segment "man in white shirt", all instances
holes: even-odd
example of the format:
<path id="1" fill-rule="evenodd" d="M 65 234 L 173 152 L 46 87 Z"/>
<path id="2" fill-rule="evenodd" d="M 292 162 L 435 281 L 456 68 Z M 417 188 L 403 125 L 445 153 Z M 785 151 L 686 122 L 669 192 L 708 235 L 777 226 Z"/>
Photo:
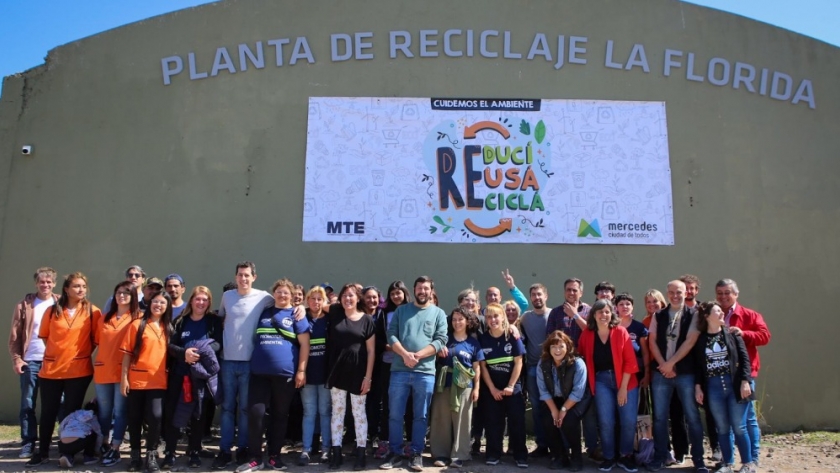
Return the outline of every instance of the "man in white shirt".
<path id="1" fill-rule="evenodd" d="M 56 280 L 56 271 L 49 267 L 42 267 L 35 270 L 34 277 L 37 292 L 28 294 L 15 305 L 9 339 L 9 350 L 14 370 L 20 377 L 21 398 L 20 417 L 22 447 L 19 458 L 32 458 L 37 438 L 37 424 L 35 411 L 38 391 L 38 378 L 43 359 L 45 347 L 43 340 L 37 336 L 43 315 L 47 309 L 55 303 L 57 296 L 53 292 Z"/>

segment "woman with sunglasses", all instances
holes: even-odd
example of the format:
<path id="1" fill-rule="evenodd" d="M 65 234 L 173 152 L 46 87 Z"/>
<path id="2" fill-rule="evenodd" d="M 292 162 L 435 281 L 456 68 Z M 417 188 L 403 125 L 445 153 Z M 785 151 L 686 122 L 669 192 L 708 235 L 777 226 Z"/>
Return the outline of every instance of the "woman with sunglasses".
<path id="1" fill-rule="evenodd" d="M 116 285 L 112 297 L 113 303 L 108 311 L 96 323 L 94 335 L 98 349 L 94 366 L 94 382 L 98 408 L 99 423 L 107 450 L 102 457 L 101 466 L 112 466 L 120 461 L 120 449 L 127 426 L 127 407 L 126 398 L 120 390 L 121 366 L 122 355 L 119 350 L 123 340 L 125 331 L 131 323 L 140 316 L 138 292 L 132 282 L 124 281 Z M 113 429 L 111 441 L 107 443 L 111 426 L 113 418 Z"/>

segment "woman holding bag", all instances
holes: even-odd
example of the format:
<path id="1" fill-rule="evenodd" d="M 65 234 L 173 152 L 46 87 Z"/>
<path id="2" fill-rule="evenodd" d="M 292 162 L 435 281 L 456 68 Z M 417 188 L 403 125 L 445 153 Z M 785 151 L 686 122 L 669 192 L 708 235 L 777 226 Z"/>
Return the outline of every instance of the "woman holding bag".
<path id="1" fill-rule="evenodd" d="M 464 461 L 470 461 L 472 405 L 479 398 L 480 380 L 480 362 L 484 360 L 484 354 L 479 343 L 472 335 L 478 329 L 478 318 L 461 308 L 454 308 L 450 315 L 450 333 L 447 344 L 438 354 L 439 375 L 436 382 L 437 386 L 431 405 L 431 431 L 430 440 L 432 457 L 435 458 L 434 467 L 445 467 L 447 459 L 451 459 L 451 467 L 458 468 L 462 466 Z"/>

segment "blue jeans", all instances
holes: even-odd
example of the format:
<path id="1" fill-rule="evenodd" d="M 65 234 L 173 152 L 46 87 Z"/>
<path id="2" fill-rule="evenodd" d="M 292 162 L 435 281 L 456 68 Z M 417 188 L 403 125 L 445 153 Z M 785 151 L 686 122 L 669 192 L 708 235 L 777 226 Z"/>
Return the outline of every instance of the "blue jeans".
<path id="1" fill-rule="evenodd" d="M 409 395 L 413 397 L 413 415 L 411 445 L 412 451 L 416 454 L 421 454 L 425 446 L 425 437 L 428 421 L 428 415 L 434 388 L 435 375 L 431 374 L 419 373 L 407 371 L 392 371 L 389 389 L 389 445 L 393 453 L 401 455 L 403 446 L 403 420 Z"/>
<path id="2" fill-rule="evenodd" d="M 746 427 L 751 449 L 751 457 L 754 461 L 759 458 L 760 450 L 760 446 L 761 430 L 757 418 L 757 414 L 755 408 L 755 401 L 751 401 L 747 403 L 747 414 Z M 755 391 L 755 380 L 753 379 L 750 384 L 754 393 Z"/>
<path id="3" fill-rule="evenodd" d="M 542 419 L 543 405 L 545 403 L 539 400 L 539 391 L 537 385 L 537 366 L 530 366 L 527 368 L 526 387 L 531 406 L 534 430 L 537 446 L 543 448 L 548 447 L 545 430 Z"/>
<path id="4" fill-rule="evenodd" d="M 605 459 L 613 460 L 617 459 L 616 453 L 624 456 L 632 454 L 634 450 L 634 441 L 636 424 L 638 412 L 639 394 L 638 387 L 627 391 L 627 401 L 623 406 L 619 406 L 617 401 L 618 387 L 616 383 L 616 375 L 613 370 L 596 373 L 595 378 L 595 390 L 594 401 L 600 428 L 602 451 Z M 615 431 L 617 420 L 620 428 L 620 436 L 618 452 L 616 452 L 615 437 Z M 616 419 L 616 409 L 618 413 L 618 419 Z"/>
<path id="5" fill-rule="evenodd" d="M 107 442 L 112 419 L 113 419 L 113 435 L 111 443 L 115 445 L 120 445 L 124 439 L 124 435 L 127 427 L 127 399 L 120 391 L 120 383 L 98 384 L 95 383 L 95 390 L 99 411 L 98 417 L 100 426 L 103 436 L 103 442 Z"/>
<path id="6" fill-rule="evenodd" d="M 322 441 L 321 444 L 326 448 L 332 445 L 331 440 L 331 399 L 330 390 L 324 385 L 310 385 L 306 384 L 301 391 L 301 396 L 303 407 L 303 421 L 302 430 L 303 452 L 311 452 L 316 424 L 316 418 L 320 417 L 320 429 Z"/>
<path id="7" fill-rule="evenodd" d="M 719 440 L 723 461 L 731 465 L 734 464 L 734 451 L 733 447 L 736 443 L 740 454 L 742 463 L 748 463 L 752 461 L 750 446 L 746 426 L 747 407 L 751 402 L 739 403 L 736 398 L 736 391 L 741 387 L 733 386 L 730 374 L 707 379 L 707 398 L 704 402 L 712 412 Z"/>
<path id="8" fill-rule="evenodd" d="M 21 431 L 21 438 L 23 444 L 35 443 L 38 439 L 37 429 L 36 408 L 39 383 L 38 377 L 42 364 L 40 361 L 27 361 L 27 366 L 23 367 L 20 377 L 20 393 L 21 391 L 19 416 Z"/>
<path id="9" fill-rule="evenodd" d="M 235 417 L 237 410 L 237 394 L 238 396 L 238 448 L 248 448 L 248 390 L 250 375 L 250 361 L 235 361 L 221 360 L 221 366 L 222 411 L 220 422 L 221 437 L 220 442 L 220 451 L 226 453 L 231 452 L 235 430 Z"/>
<path id="10" fill-rule="evenodd" d="M 703 451 L 703 429 L 698 408 L 695 402 L 694 391 L 695 387 L 693 374 L 678 375 L 673 378 L 665 378 L 659 371 L 654 371 L 652 378 L 652 391 L 654 407 L 654 461 L 664 462 L 668 454 L 668 423 L 669 411 L 672 395 L 676 394 L 683 408 L 685 418 L 689 433 L 690 453 L 695 467 L 704 466 Z"/>

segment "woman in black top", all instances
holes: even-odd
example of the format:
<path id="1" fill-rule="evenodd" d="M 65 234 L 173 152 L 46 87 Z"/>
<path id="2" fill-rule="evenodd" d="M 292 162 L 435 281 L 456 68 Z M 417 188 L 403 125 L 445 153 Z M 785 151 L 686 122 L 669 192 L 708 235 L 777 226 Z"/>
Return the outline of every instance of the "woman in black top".
<path id="1" fill-rule="evenodd" d="M 366 394 L 370 391 L 375 353 L 375 327 L 372 318 L 363 312 L 364 304 L 361 291 L 356 283 L 350 283 L 343 286 L 339 294 L 339 304 L 332 305 L 328 314 L 329 327 L 327 348 L 330 370 L 326 385 L 331 388 L 332 411 L 331 427 L 332 453 L 331 469 L 341 467 L 342 460 L 341 447 L 343 438 L 344 420 L 346 409 L 346 394 L 350 393 L 352 413 L 355 425 L 357 449 L 357 458 L 354 469 L 361 470 L 365 468 L 365 452 L 367 436 L 367 418 L 365 410 Z"/>
<path id="2" fill-rule="evenodd" d="M 748 404 L 754 397 L 750 384 L 751 380 L 750 361 L 742 336 L 731 334 L 724 323 L 725 314 L 717 302 L 712 301 L 699 304 L 697 326 L 701 333 L 694 347 L 694 351 L 696 367 L 695 394 L 697 402 L 706 406 L 712 411 L 723 457 L 723 466 L 716 472 L 725 473 L 732 472 L 734 461 L 734 445 L 738 446 L 743 466 L 739 471 L 743 473 L 750 473 L 756 470 L 746 429 L 746 417 Z M 704 400 L 703 385 L 705 385 L 707 395 Z"/>
<path id="3" fill-rule="evenodd" d="M 170 357 L 169 378 L 167 391 L 165 437 L 167 449 L 161 468 L 170 470 L 175 464 L 175 449 L 180 433 L 180 426 L 175 426 L 174 415 L 180 399 L 184 399 L 184 377 L 190 375 L 190 365 L 199 361 L 200 356 L 196 348 L 187 348 L 188 342 L 210 339 L 210 347 L 215 354 L 221 349 L 222 337 L 222 321 L 215 312 L 210 311 L 212 304 L 212 292 L 205 286 L 196 286 L 193 291 L 181 315 L 174 324 L 172 337 L 169 342 L 168 353 Z M 205 403 L 212 402 L 212 397 L 208 389 L 202 389 L 200 403 L 198 397 L 198 387 L 190 381 L 190 388 L 189 398 L 193 399 L 193 413 L 189 420 L 190 433 L 186 452 L 189 458 L 188 463 L 190 468 L 201 468 L 200 450 L 206 423 L 211 422 L 213 418 L 208 418 Z"/>

